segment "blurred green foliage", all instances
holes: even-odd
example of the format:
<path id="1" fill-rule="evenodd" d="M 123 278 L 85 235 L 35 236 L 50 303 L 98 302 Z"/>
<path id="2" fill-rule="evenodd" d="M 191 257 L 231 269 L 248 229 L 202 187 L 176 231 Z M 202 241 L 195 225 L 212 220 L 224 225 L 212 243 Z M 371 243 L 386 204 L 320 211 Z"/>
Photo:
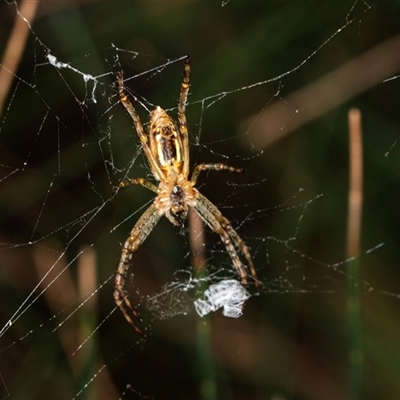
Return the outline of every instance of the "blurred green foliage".
<path id="1" fill-rule="evenodd" d="M 0 314 L 2 327 L 29 295 L 41 277 L 35 272 L 33 253 L 39 248 L 65 256 L 71 278 L 78 280 L 76 257 L 84 245 L 96 249 L 99 289 L 97 311 L 79 310 L 78 328 L 91 347 L 79 370 L 72 367 L 76 347 L 65 351 L 57 324 L 83 302 L 80 296 L 53 320 L 54 311 L 42 294 L 0 340 L 0 398 L 26 399 L 119 398 L 193 399 L 200 399 L 195 312 L 160 321 L 144 311 L 146 295 L 159 291 L 176 270 L 190 266 L 188 240 L 166 221 L 160 222 L 135 257 L 133 296 L 139 291 L 148 337 L 141 343 L 118 311 L 113 313 L 112 276 L 116 269 L 123 241 L 153 194 L 137 186 L 112 197 L 112 188 L 128 173 L 131 177 L 149 174 L 131 123 L 116 97 L 114 74 L 122 67 L 127 87 L 149 108 L 156 103 L 166 108 L 176 107 L 183 62 L 167 62 L 191 54 L 192 72 L 188 117 L 192 146 L 192 162 L 226 162 L 247 171 L 241 176 L 211 173 L 200 178 L 200 190 L 219 205 L 252 250 L 263 286 L 260 295 L 248 300 L 242 319 L 228 320 L 218 313 L 210 317 L 211 346 L 219 399 L 344 399 L 349 397 L 349 349 L 346 336 L 346 230 L 348 179 L 348 142 L 347 111 L 358 106 L 363 114 L 365 179 L 361 264 L 365 399 L 399 399 L 400 335 L 398 240 L 400 165 L 398 160 L 400 129 L 399 97 L 400 79 L 380 82 L 264 148 L 251 148 L 251 127 L 243 133 L 242 124 L 248 117 L 257 117 L 262 111 L 399 33 L 400 2 L 335 2 L 302 0 L 287 2 L 230 1 L 223 7 L 219 1 L 41 2 L 0 126 L 1 204 Z M 14 4 L 0 3 L 0 50 L 4 49 L 15 18 Z M 53 68 L 46 58 L 46 48 L 60 61 L 96 78 L 95 103 L 91 99 L 92 81 L 71 70 Z M 207 232 L 207 247 L 213 249 L 210 264 L 230 266 L 219 240 Z M 270 80 L 299 66 L 312 54 L 304 65 L 279 80 L 251 88 L 254 83 Z M 138 110 L 145 122 L 148 115 L 143 106 Z M 302 105 L 296 105 L 298 114 L 304 112 Z M 30 304 L 40 290 L 25 303 Z M 325 99 L 315 98 L 316 105 Z M 153 72 L 138 76 L 155 67 Z"/>

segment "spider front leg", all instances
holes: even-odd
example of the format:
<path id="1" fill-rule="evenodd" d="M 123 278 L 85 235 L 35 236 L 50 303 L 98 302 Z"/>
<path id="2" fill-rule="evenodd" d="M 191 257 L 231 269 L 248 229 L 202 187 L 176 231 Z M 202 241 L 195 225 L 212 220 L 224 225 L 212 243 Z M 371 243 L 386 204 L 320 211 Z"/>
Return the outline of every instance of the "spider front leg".
<path id="1" fill-rule="evenodd" d="M 135 108 L 130 101 L 127 95 L 126 96 L 123 80 L 123 74 L 121 71 L 118 75 L 118 87 L 120 99 L 121 102 L 130 115 L 134 123 L 135 128 L 140 140 L 141 144 L 149 163 L 154 175 L 159 181 L 163 175 L 159 165 L 154 157 L 152 152 L 150 148 L 149 140 L 144 130 L 143 125 L 139 116 Z"/>
<path id="2" fill-rule="evenodd" d="M 132 317 L 132 316 L 140 321 L 142 321 L 139 314 L 133 307 L 128 297 L 126 290 L 126 283 L 129 279 L 128 274 L 130 263 L 133 253 L 137 250 L 147 237 L 159 220 L 162 215 L 157 208 L 156 204 L 152 204 L 143 214 L 133 228 L 128 238 L 123 245 L 122 253 L 115 278 L 115 286 L 113 295 L 116 303 L 127 321 L 133 328 L 136 332 L 143 336 L 145 335 L 140 328 L 136 326 Z"/>
<path id="3" fill-rule="evenodd" d="M 184 64 L 183 79 L 181 84 L 178 108 L 179 131 L 181 136 L 182 141 L 183 153 L 183 175 L 188 177 L 189 171 L 189 144 L 188 131 L 185 111 L 186 107 L 190 84 L 190 74 L 191 70 L 190 65 L 190 57 L 186 56 Z"/>

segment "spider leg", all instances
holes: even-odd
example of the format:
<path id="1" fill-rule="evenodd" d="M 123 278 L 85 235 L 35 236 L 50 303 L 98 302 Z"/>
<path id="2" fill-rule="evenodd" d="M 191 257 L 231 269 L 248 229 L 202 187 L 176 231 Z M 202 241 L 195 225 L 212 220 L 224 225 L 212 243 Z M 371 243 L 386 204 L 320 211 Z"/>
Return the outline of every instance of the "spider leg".
<path id="1" fill-rule="evenodd" d="M 242 169 L 238 169 L 221 163 L 214 163 L 212 164 L 200 164 L 195 167 L 192 174 L 191 178 L 191 182 L 194 186 L 196 184 L 198 177 L 201 171 L 208 170 L 214 170 L 218 171 L 225 170 L 229 170 L 227 171 L 242 173 L 243 171 Z"/>
<path id="2" fill-rule="evenodd" d="M 217 207 L 204 196 L 198 192 L 198 196 L 194 208 L 200 216 L 210 227 L 213 231 L 219 234 L 236 269 L 243 285 L 247 285 L 247 272 L 236 250 L 235 246 L 237 247 L 245 258 L 249 269 L 254 281 L 255 287 L 259 288 L 259 283 L 254 265 L 250 253 L 249 249 L 237 233 L 232 227 L 228 219 L 224 217 Z"/>
<path id="3" fill-rule="evenodd" d="M 144 241 L 157 223 L 162 215 L 155 204 L 152 204 L 142 215 L 133 228 L 128 238 L 125 242 L 122 249 L 122 253 L 116 274 L 114 292 L 113 294 L 115 302 L 121 311 L 127 321 L 133 328 L 136 332 L 143 336 L 145 335 L 140 328 L 136 326 L 132 317 L 132 316 L 140 321 L 142 321 L 139 314 L 133 307 L 128 297 L 126 290 L 126 283 L 128 279 L 128 272 L 132 255 L 140 246 Z"/>
<path id="4" fill-rule="evenodd" d="M 178 107 L 178 111 L 179 129 L 182 140 L 183 154 L 182 159 L 184 160 L 183 171 L 183 176 L 188 176 L 189 170 L 189 144 L 187 124 L 185 112 L 187 101 L 190 84 L 189 85 L 190 77 L 190 59 L 188 55 L 185 59 L 183 79 L 181 84 L 179 102 Z"/>
<path id="5" fill-rule="evenodd" d="M 148 136 L 146 135 L 144 130 L 143 125 L 138 114 L 136 110 L 125 93 L 125 90 L 123 80 L 123 75 L 121 71 L 118 76 L 118 84 L 120 100 L 123 105 L 130 115 L 134 123 L 135 128 L 138 135 L 147 159 L 149 163 L 153 173 L 153 174 L 159 181 L 163 175 L 159 165 L 154 158 L 151 149 L 150 149 Z"/>
<path id="6" fill-rule="evenodd" d="M 122 180 L 119 184 L 115 189 L 114 192 L 116 193 L 121 189 L 132 185 L 139 184 L 143 186 L 156 193 L 158 193 L 158 187 L 151 182 L 143 178 L 134 178 L 130 179 Z"/>

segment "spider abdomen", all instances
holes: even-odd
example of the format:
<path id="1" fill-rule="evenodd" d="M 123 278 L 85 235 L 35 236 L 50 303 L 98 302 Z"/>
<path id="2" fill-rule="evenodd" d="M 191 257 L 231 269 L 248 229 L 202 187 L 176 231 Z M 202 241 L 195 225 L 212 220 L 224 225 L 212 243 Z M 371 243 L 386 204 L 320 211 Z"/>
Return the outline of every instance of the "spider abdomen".
<path id="1" fill-rule="evenodd" d="M 176 172 L 181 172 L 183 164 L 182 153 L 182 141 L 175 123 L 172 119 L 161 107 L 157 106 L 150 114 L 150 146 L 155 157 L 158 161 L 160 166 L 166 177 L 171 171 L 171 167 Z"/>
<path id="2" fill-rule="evenodd" d="M 170 137 L 165 135 L 157 135 L 156 139 L 158 143 L 159 150 L 162 154 L 161 162 L 163 166 L 171 165 L 175 162 L 180 160 L 180 154 L 176 152 L 179 151 L 179 146 L 176 145 L 176 140 L 174 137 Z"/>

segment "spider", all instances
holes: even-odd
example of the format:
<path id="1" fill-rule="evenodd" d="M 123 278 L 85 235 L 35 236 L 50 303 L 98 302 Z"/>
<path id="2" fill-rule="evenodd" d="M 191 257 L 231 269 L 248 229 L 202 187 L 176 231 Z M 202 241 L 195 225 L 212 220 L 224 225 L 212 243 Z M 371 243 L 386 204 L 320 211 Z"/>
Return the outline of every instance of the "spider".
<path id="1" fill-rule="evenodd" d="M 165 215 L 171 223 L 178 226 L 182 225 L 188 214 L 189 207 L 193 208 L 207 225 L 220 236 L 223 242 L 243 285 L 247 285 L 247 274 L 246 269 L 238 254 L 238 250 L 245 259 L 257 289 L 259 284 L 249 249 L 233 228 L 227 218 L 222 215 L 218 208 L 195 188 L 196 181 L 201 171 L 208 170 L 242 172 L 242 170 L 221 163 L 209 164 L 200 164 L 194 167 L 191 177 L 189 179 L 189 148 L 188 131 L 185 112 L 189 90 L 190 66 L 190 57 L 185 57 L 183 79 L 181 84 L 178 108 L 178 116 L 179 128 L 165 110 L 157 106 L 150 112 L 148 134 L 146 134 L 138 113 L 125 93 L 122 72 L 118 77 L 118 84 L 120 100 L 132 119 L 142 147 L 151 169 L 154 178 L 160 183 L 157 185 L 143 178 L 134 178 L 121 181 L 115 191 L 131 185 L 139 184 L 156 193 L 154 201 L 138 220 L 124 244 L 115 279 L 114 299 L 128 323 L 133 327 L 136 332 L 143 336 L 143 332 L 135 323 L 133 317 L 140 321 L 141 317 L 133 307 L 128 297 L 125 286 L 128 279 L 128 272 L 132 255 L 141 245 L 153 229 L 161 217 Z"/>

